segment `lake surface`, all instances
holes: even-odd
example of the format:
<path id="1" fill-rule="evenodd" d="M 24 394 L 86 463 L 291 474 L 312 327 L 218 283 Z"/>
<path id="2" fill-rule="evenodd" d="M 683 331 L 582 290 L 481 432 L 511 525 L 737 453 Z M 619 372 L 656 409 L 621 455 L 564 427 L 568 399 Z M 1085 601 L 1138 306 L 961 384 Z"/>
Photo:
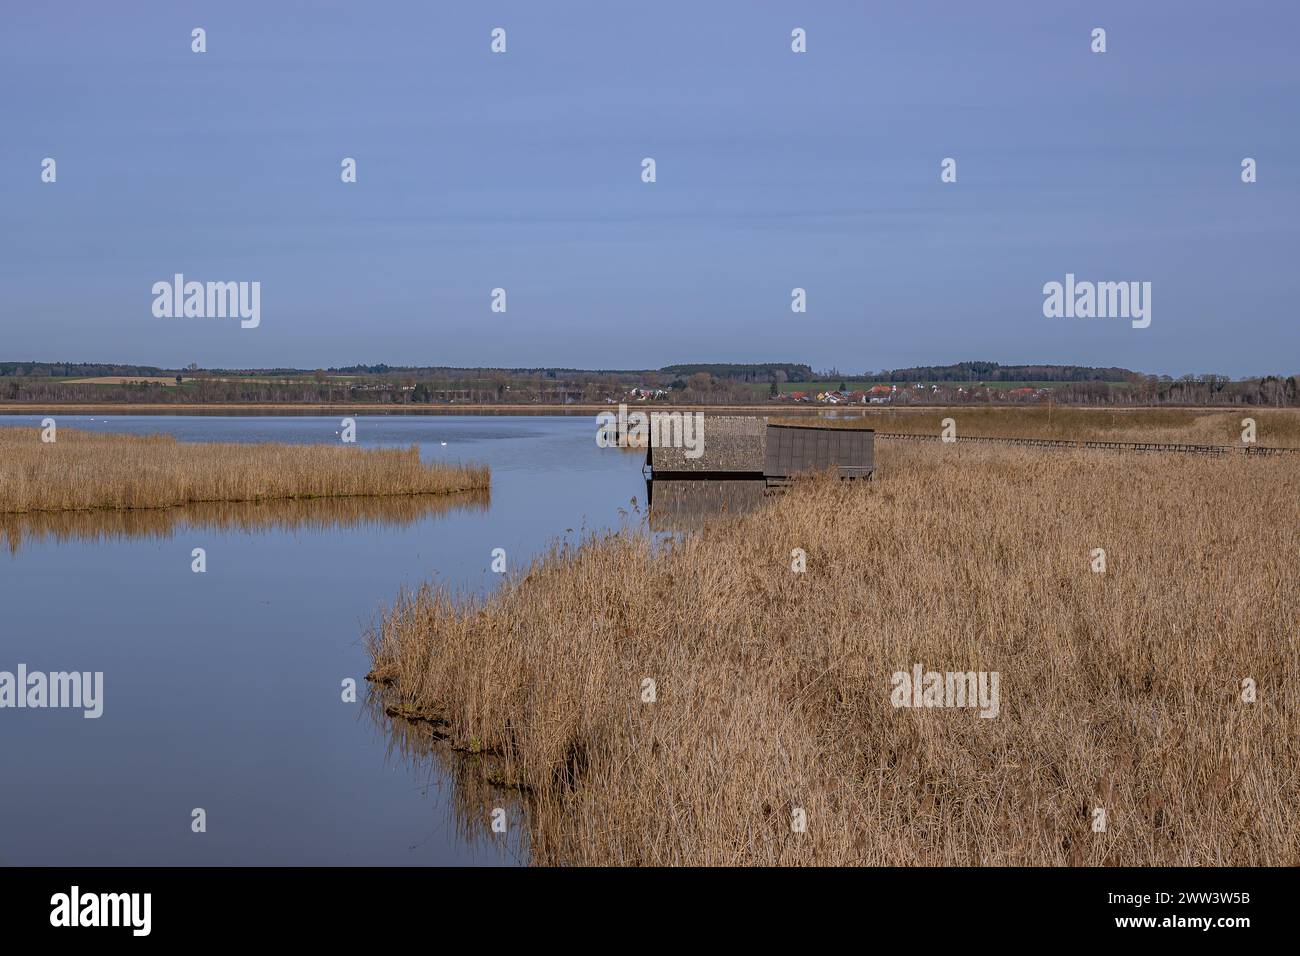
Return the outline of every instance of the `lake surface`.
<path id="1" fill-rule="evenodd" d="M 501 581 L 490 569 L 492 549 L 506 548 L 510 572 L 521 569 L 552 542 L 623 523 L 619 511 L 646 497 L 640 454 L 596 447 L 592 416 L 355 416 L 361 446 L 419 446 L 424 461 L 485 463 L 492 469 L 491 495 L 456 499 L 215 506 L 128 517 L 26 519 L 0 527 L 0 671 L 103 671 L 103 716 L 93 720 L 72 709 L 0 709 L 0 865 L 512 864 L 527 861 L 526 837 L 517 822 L 505 838 L 466 836 L 448 766 L 406 759 L 383 719 L 376 720 L 364 706 L 369 659 L 360 640 L 371 620 L 400 590 L 432 578 L 480 594 Z M 337 442 L 341 417 L 263 416 L 96 416 L 54 414 L 60 426 L 136 434 L 167 432 L 184 441 Z M 43 415 L 0 415 L 0 426 L 37 426 Z M 207 572 L 191 572 L 192 549 L 206 549 Z M 191 832 L 191 811 L 206 810 L 207 832 Z M 342 701 L 343 679 L 357 681 L 357 703 Z"/>

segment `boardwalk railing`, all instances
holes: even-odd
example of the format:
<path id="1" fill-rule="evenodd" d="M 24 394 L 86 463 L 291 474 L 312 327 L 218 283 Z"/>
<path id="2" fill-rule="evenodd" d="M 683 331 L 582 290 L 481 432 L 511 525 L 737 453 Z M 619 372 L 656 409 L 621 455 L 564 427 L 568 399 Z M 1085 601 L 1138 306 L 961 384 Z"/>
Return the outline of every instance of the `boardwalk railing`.
<path id="1" fill-rule="evenodd" d="M 959 443 L 983 443 L 1071 449 L 1099 449 L 1121 451 L 1140 451 L 1219 455 L 1240 453 L 1257 456 L 1300 453 L 1300 448 L 1272 447 L 1252 445 L 1220 445 L 1177 443 L 1131 442 L 1112 442 L 1106 441 L 970 436 L 959 436 L 949 440 Z M 941 435 L 933 434 L 895 433 L 876 431 L 876 437 L 886 439 L 929 441 L 942 441 Z"/>

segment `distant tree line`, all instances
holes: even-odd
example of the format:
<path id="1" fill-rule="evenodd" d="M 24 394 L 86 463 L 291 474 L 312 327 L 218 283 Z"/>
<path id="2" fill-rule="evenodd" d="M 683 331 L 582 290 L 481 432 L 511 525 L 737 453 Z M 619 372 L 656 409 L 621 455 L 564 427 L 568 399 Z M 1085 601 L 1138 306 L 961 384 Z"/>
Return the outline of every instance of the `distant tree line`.
<path id="1" fill-rule="evenodd" d="M 165 370 L 151 366 L 91 363 L 0 362 L 0 377 L 17 376 L 53 376 L 76 377 L 128 376 L 154 376 L 174 374 Z"/>
<path id="2" fill-rule="evenodd" d="M 994 362 L 971 361 L 942 366 L 927 366 L 889 370 L 867 374 L 866 378 L 874 381 L 895 382 L 1037 382 L 1138 382 L 1148 377 L 1141 373 L 1122 368 L 1102 368 L 1067 365 L 1004 365 Z"/>
<path id="3" fill-rule="evenodd" d="M 694 364 L 666 366 L 659 371 L 682 378 L 695 374 L 704 373 L 717 378 L 746 382 L 758 382 L 763 383 L 771 381 L 806 382 L 815 380 L 814 373 L 810 366 L 803 364 L 779 363 L 762 363 L 758 364 Z"/>

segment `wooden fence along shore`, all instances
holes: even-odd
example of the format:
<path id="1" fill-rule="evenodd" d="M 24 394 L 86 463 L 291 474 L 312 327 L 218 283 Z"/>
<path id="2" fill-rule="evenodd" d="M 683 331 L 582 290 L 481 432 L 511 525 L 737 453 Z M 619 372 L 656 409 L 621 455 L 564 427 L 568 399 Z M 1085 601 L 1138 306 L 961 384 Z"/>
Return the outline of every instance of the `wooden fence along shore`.
<path id="1" fill-rule="evenodd" d="M 1268 455 L 1300 453 L 1300 448 L 1243 445 L 1239 446 L 1179 443 L 1130 442 L 970 436 L 957 436 L 948 440 L 960 443 L 984 443 L 1072 449 L 1102 449 L 1107 450 L 1165 452 L 1216 455 L 1239 453 L 1250 455 Z M 930 441 L 942 441 L 941 436 L 934 434 L 876 432 L 877 436 L 884 439 Z"/>

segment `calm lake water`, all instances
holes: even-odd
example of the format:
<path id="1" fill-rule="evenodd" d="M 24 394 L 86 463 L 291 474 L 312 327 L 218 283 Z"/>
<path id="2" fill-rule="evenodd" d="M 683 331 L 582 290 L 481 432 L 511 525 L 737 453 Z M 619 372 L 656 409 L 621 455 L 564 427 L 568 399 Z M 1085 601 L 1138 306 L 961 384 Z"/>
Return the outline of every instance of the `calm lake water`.
<path id="1" fill-rule="evenodd" d="M 79 710 L 0 710 L 0 865 L 511 864 L 527 860 L 526 839 L 516 823 L 508 840 L 464 836 L 446 767 L 403 759 L 386 727 L 363 707 L 369 659 L 360 640 L 370 620 L 406 586 L 432 579 L 480 593 L 501 580 L 489 570 L 492 548 L 505 548 L 514 572 L 553 542 L 622 523 L 619 511 L 646 497 L 639 454 L 595 447 L 592 417 L 357 416 L 359 445 L 419 447 L 426 462 L 484 462 L 493 470 L 490 500 L 220 506 L 113 521 L 73 519 L 0 524 L 0 671 L 104 671 L 104 716 L 85 720 Z M 184 441 L 336 442 L 340 417 L 56 416 L 59 426 L 139 434 L 165 431 Z M 207 573 L 191 572 L 191 550 L 206 548 Z M 343 679 L 356 679 L 359 703 L 341 701 Z M 194 807 L 207 813 L 207 833 L 190 832 Z M 0 424 L 38 426 L 41 416 L 6 416 Z"/>

